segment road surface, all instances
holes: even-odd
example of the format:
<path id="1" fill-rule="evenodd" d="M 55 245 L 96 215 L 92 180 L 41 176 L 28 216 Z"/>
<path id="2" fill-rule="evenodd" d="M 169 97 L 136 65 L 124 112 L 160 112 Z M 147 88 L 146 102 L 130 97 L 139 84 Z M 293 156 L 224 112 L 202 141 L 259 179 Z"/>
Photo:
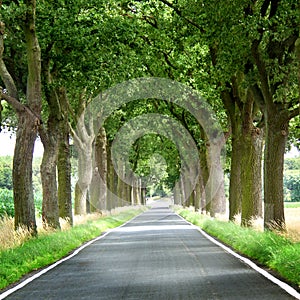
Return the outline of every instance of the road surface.
<path id="1" fill-rule="evenodd" d="M 4 299 L 56 299 L 114 299 L 118 300 L 123 299 L 161 299 L 165 300 L 184 299 L 264 299 L 271 300 L 295 299 L 282 289 L 207 239 L 197 230 L 167 208 L 162 206 L 153 208 L 132 220 L 124 226 L 112 231 L 104 237 L 92 243 L 70 259 L 62 263 Z"/>

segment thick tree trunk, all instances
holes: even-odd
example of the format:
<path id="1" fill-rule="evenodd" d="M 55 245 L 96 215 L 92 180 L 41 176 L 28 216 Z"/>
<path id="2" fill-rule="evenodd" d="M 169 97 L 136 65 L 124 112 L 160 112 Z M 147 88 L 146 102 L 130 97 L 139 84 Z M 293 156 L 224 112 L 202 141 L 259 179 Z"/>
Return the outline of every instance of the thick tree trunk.
<path id="1" fill-rule="evenodd" d="M 247 132 L 244 131 L 242 137 L 242 147 L 241 151 L 242 155 L 241 166 L 241 188 L 242 192 L 241 205 L 242 208 L 241 213 L 241 224 L 244 226 L 251 226 L 254 219 L 262 216 L 262 178 L 261 174 L 262 166 L 261 164 L 262 158 L 263 133 L 257 128 L 251 128 L 253 129 Z"/>
<path id="2" fill-rule="evenodd" d="M 57 190 L 56 168 L 57 152 L 57 142 L 44 143 L 44 152 L 41 167 L 41 175 L 43 192 L 42 215 L 43 224 L 45 227 L 49 227 L 57 229 L 60 228 L 59 219 L 58 201 Z"/>
<path id="3" fill-rule="evenodd" d="M 93 126 L 92 119 L 86 120 L 85 117 L 89 115 L 89 112 L 84 109 L 83 110 L 77 121 L 76 132 L 71 128 L 71 132 L 78 152 L 78 179 L 75 188 L 75 214 L 79 215 L 83 215 L 87 213 L 87 205 L 88 195 L 87 195 L 92 180 L 93 170 L 93 144 L 95 139 L 94 130 Z"/>
<path id="4" fill-rule="evenodd" d="M 58 100 L 57 91 L 49 87 L 51 83 L 50 79 L 47 75 L 46 79 L 48 85 L 45 93 L 49 108 L 49 115 L 48 117 L 47 128 L 43 127 L 40 128 L 40 135 L 44 148 L 44 152 L 41 167 L 41 174 L 43 193 L 42 214 L 42 218 L 44 227 L 50 227 L 56 229 L 60 229 L 59 218 L 58 200 L 57 181 L 57 171 L 56 167 L 59 143 L 60 139 L 60 129 L 61 115 Z"/>
<path id="5" fill-rule="evenodd" d="M 26 7 L 24 27 L 24 31 L 26 44 L 27 62 L 28 67 L 27 86 L 26 96 L 28 105 L 32 113 L 28 113 L 26 108 L 23 113 L 19 113 L 18 118 L 19 120 L 14 154 L 13 175 L 15 214 L 15 228 L 19 227 L 20 225 L 24 225 L 31 230 L 33 234 L 36 234 L 36 227 L 33 190 L 32 181 L 32 168 L 33 150 L 40 118 L 42 100 L 41 87 L 41 53 L 35 29 L 35 24 L 36 0 L 27 0 L 25 3 Z"/>
<path id="6" fill-rule="evenodd" d="M 14 190 L 13 188 L 15 215 L 15 229 L 19 228 L 20 226 L 24 226 L 30 230 L 34 236 L 37 234 L 37 229 L 36 224 L 35 213 L 34 198 L 32 180 L 32 165 L 34 145 L 36 137 L 36 128 L 31 115 L 25 114 L 19 117 L 18 127 L 16 135 L 16 142 L 13 161 L 13 182 Z"/>
<path id="7" fill-rule="evenodd" d="M 286 142 L 288 134 L 288 124 L 286 116 L 282 116 L 279 112 L 273 113 L 269 111 L 267 116 L 265 146 L 264 169 L 264 225 L 265 229 L 277 229 L 281 230 L 285 229 L 284 203 L 283 186 L 283 175 L 284 157 Z"/>
<path id="8" fill-rule="evenodd" d="M 220 142 L 216 140 L 209 145 L 207 145 L 208 149 L 208 156 L 207 160 L 209 168 L 209 178 L 205 187 L 206 204 L 206 208 L 209 208 L 209 212 L 212 217 L 216 217 L 216 214 L 221 214 L 225 213 L 226 209 L 226 201 L 224 185 L 224 174 L 222 165 L 221 160 L 221 150 L 223 146 Z"/>
<path id="9" fill-rule="evenodd" d="M 70 138 L 70 131 L 67 117 L 63 115 L 60 124 L 60 139 L 58 147 L 57 167 L 58 179 L 58 195 L 59 217 L 66 219 L 72 226 L 73 224 L 72 194 L 71 173 L 71 161 Z M 68 110 L 66 90 L 63 86 L 59 90 L 59 96 L 60 112 Z"/>

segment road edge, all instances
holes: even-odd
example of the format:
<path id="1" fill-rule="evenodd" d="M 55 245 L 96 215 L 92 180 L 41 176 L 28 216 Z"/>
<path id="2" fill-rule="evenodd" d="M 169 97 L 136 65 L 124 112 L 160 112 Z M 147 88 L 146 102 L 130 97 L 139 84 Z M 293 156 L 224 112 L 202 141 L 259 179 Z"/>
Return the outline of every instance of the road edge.
<path id="1" fill-rule="evenodd" d="M 212 242 L 216 245 L 220 247 L 228 253 L 237 258 L 246 264 L 260 274 L 284 290 L 290 295 L 294 297 L 299 300 L 300 300 L 300 293 L 296 291 L 293 287 L 277 278 L 265 270 L 261 268 L 252 261 L 249 259 L 239 254 L 207 233 L 199 227 L 195 225 L 188 221 L 178 214 L 174 212 L 174 213 L 197 230 L 206 238 Z"/>
<path id="2" fill-rule="evenodd" d="M 54 268 L 64 262 L 70 259 L 75 256 L 79 253 L 84 249 L 92 244 L 97 241 L 105 237 L 109 234 L 115 230 L 124 226 L 138 217 L 146 211 L 144 211 L 117 227 L 108 230 L 97 237 L 85 243 L 81 246 L 75 249 L 70 254 L 65 257 L 46 267 L 24 280 L 0 294 L 0 300 L 4 299 L 13 293 L 22 288 L 28 284 Z"/>

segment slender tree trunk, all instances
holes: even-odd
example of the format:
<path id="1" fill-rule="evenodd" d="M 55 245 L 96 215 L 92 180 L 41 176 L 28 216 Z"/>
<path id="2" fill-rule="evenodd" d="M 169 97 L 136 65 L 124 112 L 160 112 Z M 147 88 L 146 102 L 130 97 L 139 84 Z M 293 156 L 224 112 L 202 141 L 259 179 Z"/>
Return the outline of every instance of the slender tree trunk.
<path id="1" fill-rule="evenodd" d="M 58 156 L 57 164 L 58 176 L 58 194 L 59 216 L 65 219 L 73 226 L 72 200 L 71 175 L 70 149 L 69 138 L 69 131 L 68 126 L 64 120 L 61 125 L 61 132 L 62 138 L 60 142 Z"/>
<path id="2" fill-rule="evenodd" d="M 235 217 L 241 213 L 241 201 L 242 197 L 241 184 L 241 172 L 242 150 L 241 133 L 241 129 L 240 125 L 238 121 L 235 122 L 234 126 L 232 123 L 232 146 L 231 159 L 230 174 L 229 197 L 229 220 L 232 221 L 236 218 Z"/>
<path id="3" fill-rule="evenodd" d="M 206 200 L 206 194 L 205 187 L 208 181 L 209 175 L 209 170 L 207 158 L 207 149 L 206 145 L 207 143 L 204 131 L 205 130 L 201 129 L 201 137 L 203 145 L 201 145 L 199 152 L 200 163 L 200 167 L 202 180 L 202 185 L 203 187 L 201 199 L 201 209 L 202 213 L 206 213 L 210 211 L 211 202 L 207 201 Z"/>
<path id="4" fill-rule="evenodd" d="M 108 143 L 107 152 L 107 195 L 107 208 L 109 211 L 115 207 L 115 203 L 114 205 L 115 199 L 115 187 L 114 172 L 114 168 L 111 159 L 111 149 L 109 144 Z"/>
<path id="5" fill-rule="evenodd" d="M 95 163 L 92 181 L 90 191 L 91 212 L 96 211 L 106 210 L 107 199 L 107 167 L 106 136 L 105 127 L 100 128 L 100 129 L 96 139 L 95 146 Z"/>
<path id="6" fill-rule="evenodd" d="M 73 224 L 72 196 L 71 170 L 71 161 L 70 138 L 70 132 L 69 128 L 68 119 L 64 115 L 60 123 L 60 140 L 58 148 L 57 168 L 58 176 L 58 195 L 59 217 L 66 219 L 72 226 Z M 63 86 L 59 90 L 59 99 L 61 111 L 67 111 L 67 99 L 66 90 Z"/>
<path id="7" fill-rule="evenodd" d="M 182 205 L 181 199 L 180 188 L 178 184 L 177 183 L 174 187 L 174 204 L 177 205 Z"/>

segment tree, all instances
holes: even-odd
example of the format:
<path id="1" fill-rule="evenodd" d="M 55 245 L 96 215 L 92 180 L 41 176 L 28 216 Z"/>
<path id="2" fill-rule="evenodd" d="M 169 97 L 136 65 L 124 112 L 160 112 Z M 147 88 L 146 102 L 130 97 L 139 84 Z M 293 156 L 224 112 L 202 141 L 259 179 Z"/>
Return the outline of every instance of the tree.
<path id="1" fill-rule="evenodd" d="M 17 2 L 11 6 L 23 11 L 24 20 L 21 25 L 23 29 L 26 49 L 28 70 L 27 77 L 26 106 L 20 102 L 20 97 L 16 87 L 15 82 L 6 65 L 3 59 L 4 45 L 4 23 L 1 21 L 1 49 L 0 68 L 2 80 L 8 92 L 8 94 L 2 92 L 1 98 L 7 101 L 14 109 L 18 118 L 18 127 L 16 135 L 16 145 L 14 153 L 13 170 L 14 197 L 15 211 L 15 228 L 24 225 L 33 232 L 31 234 L 36 234 L 36 227 L 32 178 L 32 161 L 34 145 L 38 128 L 40 124 L 41 103 L 42 98 L 41 91 L 41 54 L 37 36 L 35 23 L 36 19 L 36 0 L 27 0 L 23 3 Z"/>

